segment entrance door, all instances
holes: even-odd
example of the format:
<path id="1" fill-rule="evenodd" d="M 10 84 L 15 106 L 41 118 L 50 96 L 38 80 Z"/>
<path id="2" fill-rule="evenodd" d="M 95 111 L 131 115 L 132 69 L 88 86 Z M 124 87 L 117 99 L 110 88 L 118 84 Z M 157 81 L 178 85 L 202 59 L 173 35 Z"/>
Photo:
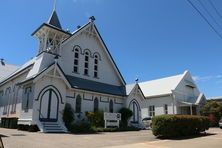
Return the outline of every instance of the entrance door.
<path id="1" fill-rule="evenodd" d="M 131 119 L 131 123 L 138 123 L 139 121 L 139 107 L 137 102 L 136 101 L 132 101 L 130 104 L 130 108 L 133 113 L 133 115 Z"/>
<path id="2" fill-rule="evenodd" d="M 40 107 L 40 113 L 39 117 L 40 121 L 55 122 L 56 122 L 58 118 L 58 114 L 59 100 L 57 93 L 52 89 L 47 89 L 49 90 L 46 90 L 43 94 L 41 98 Z"/>

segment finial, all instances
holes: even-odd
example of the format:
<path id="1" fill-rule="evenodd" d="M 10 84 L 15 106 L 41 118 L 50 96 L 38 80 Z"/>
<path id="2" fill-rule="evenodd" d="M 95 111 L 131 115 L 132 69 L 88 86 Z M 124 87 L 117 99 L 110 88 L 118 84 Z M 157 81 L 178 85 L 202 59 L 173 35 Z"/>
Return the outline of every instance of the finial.
<path id="1" fill-rule="evenodd" d="M 54 12 L 56 9 L 56 0 L 54 0 L 53 9 Z"/>
<path id="2" fill-rule="evenodd" d="M 89 17 L 90 22 L 94 22 L 96 20 L 94 16 L 90 16 L 92 17 Z"/>
<path id="3" fill-rule="evenodd" d="M 5 63 L 3 58 L 2 58 L 0 59 L 1 65 L 3 65 L 4 67 Z"/>
<path id="4" fill-rule="evenodd" d="M 138 84 L 139 79 L 137 77 L 135 80 L 136 84 Z"/>

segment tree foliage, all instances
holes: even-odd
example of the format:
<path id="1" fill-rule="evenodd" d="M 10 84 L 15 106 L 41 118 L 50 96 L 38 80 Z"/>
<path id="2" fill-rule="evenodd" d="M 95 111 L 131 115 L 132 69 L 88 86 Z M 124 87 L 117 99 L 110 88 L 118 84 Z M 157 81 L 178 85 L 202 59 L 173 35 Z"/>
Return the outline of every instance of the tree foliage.
<path id="1" fill-rule="evenodd" d="M 119 111 L 120 114 L 121 112 L 121 126 L 123 127 L 127 127 L 128 126 L 128 122 L 130 118 L 133 114 L 133 113 L 130 109 L 126 108 L 121 108 Z"/>
<path id="2" fill-rule="evenodd" d="M 213 126 L 218 126 L 218 123 L 220 119 L 222 116 L 222 103 L 221 103 L 214 101 L 208 101 L 205 105 L 201 110 L 201 112 L 200 110 L 201 115 L 205 116 L 209 116 L 208 117 L 210 121 L 210 125 Z"/>
<path id="3" fill-rule="evenodd" d="M 74 121 L 74 111 L 69 103 L 66 103 L 63 113 L 63 120 L 65 124 L 65 125 L 67 128 L 68 129 L 69 129 Z"/>

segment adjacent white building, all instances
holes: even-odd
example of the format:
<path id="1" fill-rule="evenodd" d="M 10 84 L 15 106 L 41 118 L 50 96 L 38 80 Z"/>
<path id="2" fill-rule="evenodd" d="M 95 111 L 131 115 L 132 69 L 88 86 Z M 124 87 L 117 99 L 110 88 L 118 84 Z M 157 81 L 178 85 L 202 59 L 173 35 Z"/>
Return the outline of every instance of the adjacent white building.
<path id="1" fill-rule="evenodd" d="M 145 108 L 142 108 L 142 117 L 151 117 L 156 115 L 169 114 L 182 114 L 195 115 L 199 114 L 199 111 L 201 107 L 205 104 L 206 100 L 204 94 L 200 92 L 191 75 L 188 71 L 186 71 L 182 74 L 178 75 L 159 79 L 145 82 L 139 83 L 140 88 L 141 88 L 143 93 L 145 96 Z"/>
<path id="2" fill-rule="evenodd" d="M 197 114 L 200 106 L 204 103 L 205 97 L 200 92 L 188 72 L 177 76 L 137 84 L 126 85 L 124 79 L 114 61 L 94 22 L 95 17 L 90 17 L 89 22 L 78 28 L 72 33 L 63 30 L 55 10 L 53 12 L 47 23 L 43 23 L 40 27 L 35 30 L 32 35 L 38 39 L 39 43 L 37 54 L 34 58 L 19 67 L 7 64 L 2 60 L 0 64 L 0 113 L 1 123 L 4 127 L 8 127 L 16 122 L 23 125 L 37 125 L 42 132 L 65 132 L 66 130 L 62 118 L 62 114 L 66 103 L 70 103 L 75 112 L 76 119 L 80 120 L 85 118 L 85 112 L 92 111 L 117 112 L 123 107 L 127 107 L 133 111 L 133 115 L 130 120 L 130 124 L 137 126 L 141 125 L 143 117 L 165 114 Z"/>

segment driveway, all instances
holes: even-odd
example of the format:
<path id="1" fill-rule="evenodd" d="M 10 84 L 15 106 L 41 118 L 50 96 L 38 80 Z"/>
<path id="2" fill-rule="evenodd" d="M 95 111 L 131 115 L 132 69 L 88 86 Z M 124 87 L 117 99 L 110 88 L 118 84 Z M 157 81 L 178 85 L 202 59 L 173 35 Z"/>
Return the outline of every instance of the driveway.
<path id="1" fill-rule="evenodd" d="M 107 133 L 95 134 L 83 135 L 61 134 L 54 134 L 32 133 L 27 132 L 0 128 L 0 133 L 3 137 L 2 138 L 5 148 L 65 148 L 72 148 L 76 147 L 81 148 L 133 148 L 137 147 L 142 148 L 194 148 L 192 147 L 199 148 L 218 148 L 222 147 L 222 130 L 217 128 L 210 129 L 207 133 L 212 133 L 207 136 L 190 139 L 180 140 L 160 140 L 155 138 L 152 134 L 150 130 L 146 130 L 137 132 L 129 132 Z"/>

